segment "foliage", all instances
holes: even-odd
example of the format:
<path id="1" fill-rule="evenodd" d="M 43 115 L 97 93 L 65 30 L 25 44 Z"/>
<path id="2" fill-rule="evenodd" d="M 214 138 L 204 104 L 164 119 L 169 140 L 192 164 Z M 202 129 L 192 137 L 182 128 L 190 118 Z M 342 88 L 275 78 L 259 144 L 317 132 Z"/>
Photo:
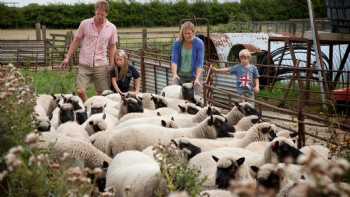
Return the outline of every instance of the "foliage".
<path id="1" fill-rule="evenodd" d="M 232 21 L 244 21 L 251 20 L 255 21 L 270 20 L 285 20 L 297 18 L 307 18 L 308 16 L 306 1 L 290 0 L 241 0 L 241 3 L 234 3 L 230 2 L 224 3 L 219 3 L 216 1 L 195 1 L 191 4 L 186 0 L 182 0 L 174 2 L 164 2 L 156 0 L 144 4 L 134 1 L 112 1 L 108 19 L 119 27 L 146 26 L 144 27 L 161 26 L 177 26 L 182 19 L 196 17 L 208 19 L 211 25 L 221 24 L 225 24 Z M 81 3 L 73 5 L 61 4 L 55 4 L 43 5 L 33 4 L 20 8 L 6 6 L 0 3 L 0 28 L 33 28 L 35 23 L 39 22 L 49 28 L 77 28 L 81 20 L 93 16 L 94 12 L 94 5 Z M 326 17 L 325 0 L 312 0 L 315 12 L 315 17 Z"/>
<path id="2" fill-rule="evenodd" d="M 22 73 L 26 76 L 32 78 L 33 84 L 34 89 L 37 94 L 41 94 L 62 93 L 71 93 L 75 91 L 75 87 L 76 71 L 74 70 L 70 72 L 64 71 L 58 71 L 46 69 L 42 70 L 40 70 L 35 72 L 28 70 L 22 70 Z M 94 87 L 89 87 L 87 90 L 87 94 L 89 97 L 95 95 L 95 91 Z"/>
<path id="3" fill-rule="evenodd" d="M 156 160 L 160 163 L 161 173 L 165 179 L 167 187 L 167 192 L 183 191 L 187 191 L 190 196 L 198 196 L 201 190 L 202 190 L 202 186 L 206 178 L 200 178 L 199 175 L 200 173 L 198 169 L 193 169 L 187 165 L 188 162 L 183 153 L 179 152 L 180 151 L 171 144 L 166 146 L 158 145 L 154 147 L 155 151 L 155 156 Z M 165 195 L 160 193 L 159 196 Z"/>
<path id="4" fill-rule="evenodd" d="M 0 115 L 0 145 L 1 143 L 0 154 L 1 156 L 11 147 L 15 145 L 20 144 L 25 135 L 33 130 L 34 126 L 32 116 L 35 100 L 34 92 L 30 84 L 31 81 L 20 73 L 18 69 L 11 65 L 0 65 Z"/>

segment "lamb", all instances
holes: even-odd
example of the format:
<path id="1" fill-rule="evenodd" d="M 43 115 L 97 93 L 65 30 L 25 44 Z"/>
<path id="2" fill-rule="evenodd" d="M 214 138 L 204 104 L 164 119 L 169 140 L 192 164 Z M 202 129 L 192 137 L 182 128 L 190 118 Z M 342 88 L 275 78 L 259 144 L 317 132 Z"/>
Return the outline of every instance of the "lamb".
<path id="1" fill-rule="evenodd" d="M 43 95 L 39 95 L 36 99 L 36 106 L 34 107 L 41 106 L 39 107 L 43 109 L 44 114 L 40 114 L 42 115 L 47 114 L 45 115 L 49 117 L 49 120 L 52 116 L 53 109 L 54 110 L 57 106 L 57 105 L 59 98 L 58 99 L 55 95 L 51 95 L 41 94 Z"/>
<path id="2" fill-rule="evenodd" d="M 76 139 L 79 139 L 88 143 L 90 142 L 88 133 L 87 132 L 85 129 L 75 122 L 71 121 L 69 121 L 60 125 L 55 132 L 61 134 L 61 135 L 65 135 Z"/>
<path id="3" fill-rule="evenodd" d="M 255 124 L 261 122 L 261 121 L 260 117 L 259 117 L 255 115 L 249 115 L 251 116 L 246 116 L 241 119 L 240 119 L 236 125 L 234 125 L 236 132 L 242 131 L 246 131 L 250 128 Z"/>
<path id="4" fill-rule="evenodd" d="M 330 151 L 328 148 L 321 145 L 308 145 L 310 146 L 305 146 L 300 149 L 300 151 L 306 155 L 308 155 L 312 152 L 314 152 L 317 157 L 320 157 L 324 159 L 324 160 L 328 160 Z"/>
<path id="5" fill-rule="evenodd" d="M 176 129 L 159 127 L 154 125 L 149 125 L 145 124 L 141 125 L 132 125 L 126 128 L 123 128 L 117 131 L 115 131 L 109 141 L 108 147 L 108 155 L 114 155 L 125 150 L 142 150 L 148 146 L 153 145 L 158 143 L 165 144 L 169 144 L 172 139 L 180 137 L 210 138 L 223 137 L 229 136 L 228 132 L 232 131 L 232 127 L 231 127 L 226 123 L 226 119 L 218 115 L 214 115 L 201 122 L 201 123 L 191 128 L 178 128 Z"/>
<path id="6" fill-rule="evenodd" d="M 115 195 L 121 197 L 135 197 L 139 196 L 150 197 L 154 196 L 158 188 L 165 188 L 165 183 L 162 179 L 159 164 L 155 160 L 139 151 L 124 151 L 114 157 L 107 171 L 106 180 L 106 190 L 113 189 Z"/>
<path id="7" fill-rule="evenodd" d="M 164 107 L 168 107 L 176 110 L 178 109 L 178 105 L 181 104 L 185 104 L 187 101 L 180 99 L 172 98 L 168 98 L 157 95 L 152 95 L 152 99 L 154 102 L 156 106 L 156 108 Z"/>
<path id="8" fill-rule="evenodd" d="M 103 96 L 97 95 L 89 98 L 84 102 L 84 107 L 85 105 L 88 115 L 90 116 L 96 113 L 102 113 L 109 100 L 105 97 Z"/>
<path id="9" fill-rule="evenodd" d="M 161 91 L 160 95 L 162 95 L 164 97 L 172 98 L 183 99 L 182 92 L 182 87 L 179 85 L 167 85 L 169 86 L 165 86 Z"/>
<path id="10" fill-rule="evenodd" d="M 42 133 L 40 137 L 39 136 L 39 141 L 36 145 L 36 147 L 41 148 L 48 149 L 54 151 L 59 157 L 67 152 L 69 157 L 75 160 L 82 160 L 87 166 L 91 168 L 101 167 L 104 162 L 111 163 L 112 159 L 90 144 L 83 141 L 66 136 L 55 133 L 49 132 L 45 132 L 47 133 Z"/>
<path id="11" fill-rule="evenodd" d="M 140 97 L 136 97 L 128 96 L 126 97 L 122 97 L 122 103 L 121 103 L 119 112 L 118 119 L 121 119 L 125 114 L 135 112 L 144 112 L 143 104 L 142 102 L 142 98 Z"/>
<path id="12" fill-rule="evenodd" d="M 210 114 L 216 115 L 221 113 L 214 107 L 209 106 L 202 109 L 195 115 L 181 114 L 177 114 L 173 116 L 174 122 L 180 128 L 190 127 L 193 126 L 207 118 Z M 150 124 L 159 125 L 159 122 L 164 118 L 162 117 L 147 117 L 149 118 L 145 118 L 131 119 L 127 121 L 123 122 L 124 119 L 120 120 L 120 122 L 117 126 L 116 128 L 120 128 L 125 127 L 130 125 L 141 124 Z"/>
<path id="13" fill-rule="evenodd" d="M 59 106 L 54 110 L 53 115 L 53 116 L 50 122 L 51 126 L 51 130 L 55 130 L 61 124 L 68 121 L 73 121 L 75 120 L 75 116 L 73 108 L 73 105 L 70 103 L 64 103 L 61 105 L 60 103 Z"/>
<path id="14" fill-rule="evenodd" d="M 245 147 L 251 143 L 251 142 L 258 141 L 272 141 L 276 136 L 277 131 L 277 127 L 273 124 L 272 124 L 265 122 L 264 123 L 260 123 L 255 125 L 249 129 L 243 139 L 235 139 L 233 138 L 229 140 L 222 141 L 206 139 L 185 138 L 175 139 L 178 140 L 178 144 L 183 144 L 184 148 L 186 145 L 191 144 L 200 148 L 203 152 L 212 150 L 217 148 L 226 147 Z"/>
<path id="15" fill-rule="evenodd" d="M 142 93 L 141 98 L 142 96 L 143 105 L 145 110 L 146 109 L 155 110 L 156 108 L 154 103 L 152 99 L 152 94 L 150 93 Z"/>
<path id="16" fill-rule="evenodd" d="M 36 104 L 38 105 L 34 106 L 34 117 L 37 122 L 37 127 L 38 131 L 49 131 L 51 126 L 49 118 L 47 115 L 47 113 L 44 108 L 40 105 Z"/>
<path id="17" fill-rule="evenodd" d="M 266 163 L 276 162 L 280 161 L 284 161 L 288 158 L 292 158 L 295 163 L 297 159 L 301 154 L 301 153 L 287 138 L 279 137 L 272 140 L 266 148 L 263 154 L 256 153 L 242 148 L 226 148 L 228 147 L 214 149 L 214 150 L 199 153 L 189 160 L 189 165 L 201 170 L 200 177 L 208 177 L 204 185 L 210 187 L 216 186 L 215 185 L 216 164 L 212 157 L 214 156 L 220 159 L 228 156 L 245 157 L 245 163 L 249 166 L 260 166 Z"/>
<path id="18" fill-rule="evenodd" d="M 95 133 L 90 136 L 89 138 L 92 145 L 103 152 L 107 154 L 108 150 L 108 144 L 109 140 L 111 137 L 113 133 L 114 132 L 108 131 L 102 131 Z"/>
<path id="19" fill-rule="evenodd" d="M 214 156 L 213 155 L 213 159 L 216 163 L 217 161 L 217 166 L 215 182 L 219 189 L 227 189 L 230 185 L 230 181 L 233 180 L 241 181 L 246 180 L 251 180 L 252 178 L 250 174 L 248 166 L 244 164 L 246 158 L 242 157 L 230 156 L 224 157 L 220 159 Z"/>
<path id="20" fill-rule="evenodd" d="M 255 115 L 260 116 L 260 113 L 256 111 L 256 110 L 250 103 L 246 102 L 239 103 L 235 102 L 234 103 L 235 105 L 229 113 L 224 116 L 228 119 L 228 123 L 231 125 L 236 125 L 240 119 L 244 117 L 244 116 Z"/>
<path id="21" fill-rule="evenodd" d="M 97 132 L 104 130 L 112 129 L 118 124 L 119 120 L 109 113 L 102 113 L 104 114 L 98 113 L 100 114 L 94 114 L 87 119 L 82 125 L 89 134 L 90 135 L 91 135 Z"/>

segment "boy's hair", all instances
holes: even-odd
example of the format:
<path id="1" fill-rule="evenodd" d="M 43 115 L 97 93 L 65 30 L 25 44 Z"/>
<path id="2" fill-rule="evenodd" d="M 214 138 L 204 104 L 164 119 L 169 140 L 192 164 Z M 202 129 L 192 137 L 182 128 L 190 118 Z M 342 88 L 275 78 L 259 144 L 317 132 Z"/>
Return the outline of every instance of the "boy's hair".
<path id="1" fill-rule="evenodd" d="M 244 56 L 250 57 L 248 58 L 250 59 L 251 58 L 251 54 L 249 50 L 248 49 L 244 49 L 239 52 L 239 57 Z"/>
<path id="2" fill-rule="evenodd" d="M 183 35 L 185 30 L 189 29 L 193 31 L 194 34 L 195 32 L 195 27 L 193 23 L 189 21 L 184 22 L 181 26 L 180 33 L 179 31 L 180 36 L 179 34 L 179 39 L 181 42 L 184 41 L 184 37 Z"/>
<path id="3" fill-rule="evenodd" d="M 95 10 L 99 9 L 100 8 L 106 9 L 105 10 L 107 14 L 109 10 L 109 5 L 108 1 L 104 0 L 97 0 L 97 2 L 95 4 Z"/>

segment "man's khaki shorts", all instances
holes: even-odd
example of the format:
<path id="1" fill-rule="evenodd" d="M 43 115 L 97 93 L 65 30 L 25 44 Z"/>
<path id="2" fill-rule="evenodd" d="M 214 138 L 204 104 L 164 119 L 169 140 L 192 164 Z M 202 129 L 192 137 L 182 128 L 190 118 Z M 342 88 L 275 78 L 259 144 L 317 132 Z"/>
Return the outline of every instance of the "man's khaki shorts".
<path id="1" fill-rule="evenodd" d="M 93 82 L 95 86 L 96 91 L 99 92 L 109 89 L 109 85 L 110 83 L 109 78 L 108 66 L 98 66 L 92 67 L 85 65 L 79 65 L 78 70 L 78 72 L 76 81 L 76 85 L 77 89 L 81 89 L 86 90 L 87 86 L 88 88 L 89 83 Z"/>

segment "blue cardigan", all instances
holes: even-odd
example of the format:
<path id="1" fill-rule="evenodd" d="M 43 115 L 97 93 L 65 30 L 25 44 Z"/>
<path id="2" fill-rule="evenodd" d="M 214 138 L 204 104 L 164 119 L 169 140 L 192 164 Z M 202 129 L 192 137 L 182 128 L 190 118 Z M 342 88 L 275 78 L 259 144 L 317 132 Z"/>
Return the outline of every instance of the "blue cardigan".
<path id="1" fill-rule="evenodd" d="M 204 62 L 204 54 L 205 50 L 203 41 L 197 37 L 194 37 L 193 41 L 192 39 L 192 77 L 195 77 L 196 75 L 196 68 L 203 68 Z M 172 50 L 171 63 L 177 65 L 177 71 L 179 71 L 181 67 L 181 55 L 182 43 L 180 40 L 176 40 L 174 44 Z"/>

